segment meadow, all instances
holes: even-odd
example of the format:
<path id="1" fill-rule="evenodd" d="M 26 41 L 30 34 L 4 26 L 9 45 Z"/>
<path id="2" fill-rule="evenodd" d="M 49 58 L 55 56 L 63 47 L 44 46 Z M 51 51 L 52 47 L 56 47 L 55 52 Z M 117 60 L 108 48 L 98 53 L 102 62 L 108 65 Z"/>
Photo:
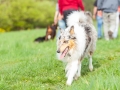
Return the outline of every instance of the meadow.
<path id="1" fill-rule="evenodd" d="M 71 86 L 66 86 L 66 80 L 64 70 L 64 64 L 56 58 L 56 39 L 47 42 L 37 43 L 33 42 L 36 37 L 43 36 L 45 33 L 45 29 L 41 29 L 43 30 L 33 30 L 21 31 L 2 33 L 0 35 L 0 90 L 120 90 L 120 32 L 118 38 L 114 40 L 108 41 L 103 40 L 105 39 L 101 39 L 97 41 L 97 47 L 95 52 L 93 56 L 93 59 L 94 71 L 90 72 L 88 68 L 88 60 L 85 58 L 82 63 L 82 71 L 81 76 L 78 80 L 73 82 Z"/>

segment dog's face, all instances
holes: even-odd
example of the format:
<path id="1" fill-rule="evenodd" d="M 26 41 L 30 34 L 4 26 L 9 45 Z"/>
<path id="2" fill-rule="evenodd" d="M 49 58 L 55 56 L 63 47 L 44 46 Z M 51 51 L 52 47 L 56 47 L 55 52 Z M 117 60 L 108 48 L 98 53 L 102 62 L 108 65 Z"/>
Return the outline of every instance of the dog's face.
<path id="1" fill-rule="evenodd" d="M 52 32 L 51 26 L 48 26 L 47 29 L 47 33 L 49 34 L 53 33 Z"/>
<path id="2" fill-rule="evenodd" d="M 57 51 L 57 53 L 60 53 L 60 59 L 63 59 L 66 55 L 70 55 L 70 53 L 69 52 L 73 50 L 75 48 L 76 44 L 76 39 L 74 31 L 74 27 L 73 26 L 69 29 L 71 30 L 65 31 L 67 30 L 62 30 L 61 33 L 57 42 L 58 45 L 56 46 L 58 46 Z"/>

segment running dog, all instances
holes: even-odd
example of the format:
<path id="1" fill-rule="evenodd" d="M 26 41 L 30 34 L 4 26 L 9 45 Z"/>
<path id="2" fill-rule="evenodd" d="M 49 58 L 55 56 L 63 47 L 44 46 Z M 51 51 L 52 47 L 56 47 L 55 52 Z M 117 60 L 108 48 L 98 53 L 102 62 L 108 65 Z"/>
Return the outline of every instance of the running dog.
<path id="1" fill-rule="evenodd" d="M 65 69 L 67 81 L 66 82 L 67 85 L 71 85 L 74 79 L 77 80 L 79 76 L 80 78 L 81 72 L 81 65 L 83 58 L 87 55 L 89 59 L 89 68 L 91 72 L 93 69 L 92 60 L 92 56 L 95 50 L 96 46 L 97 37 L 97 33 L 92 21 L 91 14 L 89 12 L 75 11 L 69 15 L 67 20 L 67 24 L 68 26 L 65 30 L 61 30 L 61 32 L 59 38 L 57 40 L 57 53 L 58 59 L 64 61 L 62 62 L 66 62 L 66 67 Z"/>
<path id="2" fill-rule="evenodd" d="M 36 38 L 34 41 L 36 42 L 40 42 L 47 41 L 52 39 L 53 40 L 56 35 L 57 25 L 53 24 L 51 25 L 50 25 L 47 27 L 46 34 L 45 36 Z"/>

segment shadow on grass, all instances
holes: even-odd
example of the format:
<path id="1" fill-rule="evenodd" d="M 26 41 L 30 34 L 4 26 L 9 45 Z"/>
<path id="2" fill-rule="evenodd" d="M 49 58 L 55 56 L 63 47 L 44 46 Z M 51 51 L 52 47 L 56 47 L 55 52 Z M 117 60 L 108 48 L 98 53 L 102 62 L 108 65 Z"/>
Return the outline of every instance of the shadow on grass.
<path id="1" fill-rule="evenodd" d="M 82 76 L 86 75 L 90 72 L 91 72 L 89 69 L 89 62 L 87 58 L 85 58 L 82 62 L 81 74 Z M 93 60 L 93 71 L 96 71 L 94 70 L 100 67 L 100 63 L 98 61 L 94 61 L 94 58 L 96 60 L 94 57 Z"/>

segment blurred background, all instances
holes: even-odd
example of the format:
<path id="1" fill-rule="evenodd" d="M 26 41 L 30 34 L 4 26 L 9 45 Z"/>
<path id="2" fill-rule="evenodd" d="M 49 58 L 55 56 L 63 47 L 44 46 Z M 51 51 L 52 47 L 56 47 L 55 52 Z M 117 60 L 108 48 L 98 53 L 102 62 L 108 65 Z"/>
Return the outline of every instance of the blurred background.
<path id="1" fill-rule="evenodd" d="M 53 23 L 54 19 L 54 16 L 56 5 L 57 0 L 0 0 L 0 33 L 3 32 L 14 31 L 23 30 L 27 30 L 39 28 L 46 28 L 46 26 L 52 23 Z M 93 8 L 93 4 L 94 0 L 83 0 L 85 8 L 85 10 L 88 10 L 92 12 Z"/>

